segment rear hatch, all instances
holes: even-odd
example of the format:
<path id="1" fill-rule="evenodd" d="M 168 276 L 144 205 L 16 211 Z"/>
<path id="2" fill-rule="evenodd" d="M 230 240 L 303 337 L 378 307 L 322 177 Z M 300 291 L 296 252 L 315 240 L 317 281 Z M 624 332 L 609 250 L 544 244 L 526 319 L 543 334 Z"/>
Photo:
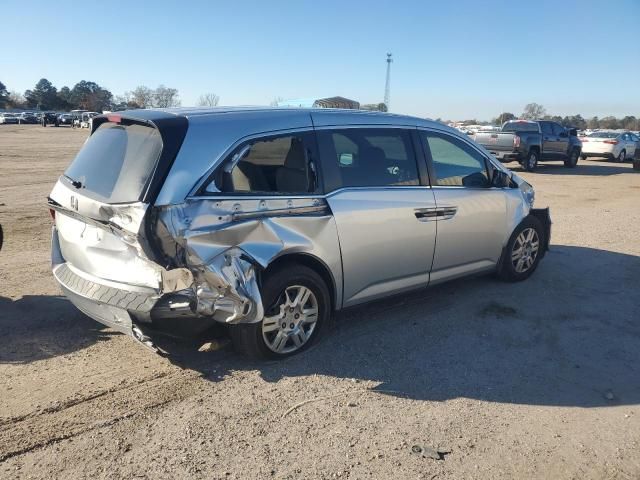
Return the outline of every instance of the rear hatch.
<path id="1" fill-rule="evenodd" d="M 186 119 L 161 112 L 150 113 L 142 112 L 135 117 L 119 115 L 100 116 L 94 119 L 93 132 L 71 164 L 57 182 L 49 198 L 49 204 L 55 214 L 53 263 L 65 263 L 72 269 L 107 281 L 158 289 L 161 283 L 162 268 L 153 247 L 148 241 L 146 233 L 148 212 L 186 133 Z"/>

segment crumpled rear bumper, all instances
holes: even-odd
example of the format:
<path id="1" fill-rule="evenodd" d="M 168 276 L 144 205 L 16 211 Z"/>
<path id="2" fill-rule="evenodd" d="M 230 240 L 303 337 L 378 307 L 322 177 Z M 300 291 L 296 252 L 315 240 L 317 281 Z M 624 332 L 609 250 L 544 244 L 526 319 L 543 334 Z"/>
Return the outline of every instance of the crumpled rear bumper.
<path id="1" fill-rule="evenodd" d="M 214 265 L 219 264 L 218 289 L 203 293 L 190 275 L 180 275 L 179 270 L 163 271 L 158 289 L 107 280 L 94 276 L 75 267 L 63 257 L 59 243 L 58 232 L 54 226 L 52 234 L 52 274 L 65 295 L 80 310 L 93 319 L 120 332 L 133 336 L 139 340 L 148 333 L 159 333 L 183 337 L 198 335 L 217 323 L 234 323 L 246 319 L 237 312 L 247 313 L 251 311 L 259 321 L 262 314 L 262 304 L 257 307 L 243 299 L 238 279 L 234 282 L 235 288 L 231 288 L 225 283 L 229 275 L 241 276 L 238 271 L 245 263 L 223 255 Z"/>
<path id="2" fill-rule="evenodd" d="M 132 334 L 132 313 L 140 315 L 147 315 L 160 298 L 160 294 L 152 289 L 138 287 L 132 290 L 130 288 L 126 289 L 100 282 L 83 273 L 76 270 L 66 262 L 53 266 L 53 275 L 65 294 L 76 307 L 92 318 L 110 327 L 127 334 Z"/>

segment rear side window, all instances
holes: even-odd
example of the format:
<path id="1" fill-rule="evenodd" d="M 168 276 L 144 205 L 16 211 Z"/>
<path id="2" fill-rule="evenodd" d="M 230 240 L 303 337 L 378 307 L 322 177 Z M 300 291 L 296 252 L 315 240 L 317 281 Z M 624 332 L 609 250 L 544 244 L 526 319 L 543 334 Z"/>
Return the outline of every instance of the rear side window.
<path id="1" fill-rule="evenodd" d="M 552 124 L 553 134 L 557 136 L 566 131 L 564 127 L 558 124 L 554 123 Z"/>
<path id="2" fill-rule="evenodd" d="M 489 186 L 489 180 L 484 157 L 470 146 L 452 136 L 429 132 L 420 132 L 426 148 L 430 153 L 435 174 L 435 186 L 459 186 L 477 188 Z"/>
<path id="3" fill-rule="evenodd" d="M 155 128 L 137 124 L 122 125 L 108 122 L 100 125 L 89 138 L 63 176 L 79 184 L 85 193 L 105 203 L 125 203 L 139 201 L 152 174 L 163 147 L 161 135 Z"/>
<path id="4" fill-rule="evenodd" d="M 542 133 L 545 134 L 549 135 L 553 135 L 553 130 L 551 124 L 548 122 L 540 122 L 541 128 Z"/>
<path id="5" fill-rule="evenodd" d="M 227 192 L 241 193 L 294 194 L 315 193 L 317 187 L 315 168 L 312 163 L 311 146 L 312 134 L 306 133 L 262 138 L 243 145 L 237 149 L 224 164 L 235 163 L 230 172 L 222 173 L 222 191 Z"/>
<path id="6" fill-rule="evenodd" d="M 352 128 L 354 129 L 322 130 L 317 132 L 326 188 L 330 191 L 345 187 L 356 187 L 399 186 L 419 185 L 418 170 L 409 132 L 401 129 L 377 128 Z"/>

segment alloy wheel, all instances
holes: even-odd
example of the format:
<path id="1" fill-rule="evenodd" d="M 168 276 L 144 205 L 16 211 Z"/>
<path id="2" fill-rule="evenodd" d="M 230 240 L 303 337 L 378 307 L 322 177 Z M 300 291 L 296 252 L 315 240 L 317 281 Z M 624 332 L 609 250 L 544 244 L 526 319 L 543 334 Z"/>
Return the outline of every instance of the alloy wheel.
<path id="1" fill-rule="evenodd" d="M 540 243 L 538 234 L 534 228 L 529 227 L 523 230 L 517 237 L 512 249 L 511 258 L 514 269 L 518 273 L 523 273 L 529 270 L 533 265 L 538 254 Z"/>
<path id="2" fill-rule="evenodd" d="M 275 306 L 269 310 L 268 315 L 262 320 L 262 333 L 266 346 L 272 351 L 279 354 L 289 354 L 303 347 L 309 340 L 314 332 L 319 315 L 318 300 L 310 288 L 298 285 L 294 285 L 286 288 L 279 298 Z"/>

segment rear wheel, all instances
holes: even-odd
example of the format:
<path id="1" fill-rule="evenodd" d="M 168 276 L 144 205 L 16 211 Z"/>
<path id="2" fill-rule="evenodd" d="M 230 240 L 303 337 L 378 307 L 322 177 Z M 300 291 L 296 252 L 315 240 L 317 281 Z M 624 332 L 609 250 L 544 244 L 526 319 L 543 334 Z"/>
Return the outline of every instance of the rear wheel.
<path id="1" fill-rule="evenodd" d="M 587 156 L 585 155 L 581 155 L 581 159 L 584 160 L 588 159 L 587 158 Z"/>
<path id="2" fill-rule="evenodd" d="M 328 289 L 324 281 L 314 270 L 302 265 L 288 265 L 268 274 L 264 280 L 262 290 L 263 304 L 265 308 L 264 318 L 259 323 L 233 325 L 230 329 L 231 338 L 237 351 L 253 358 L 283 358 L 297 353 L 309 347 L 318 337 L 323 327 L 329 320 L 331 303 Z"/>
<path id="3" fill-rule="evenodd" d="M 527 216 L 513 232 L 505 248 L 498 272 L 499 277 L 506 281 L 513 282 L 521 281 L 527 278 L 534 272 L 538 265 L 544 240 L 544 231 L 541 222 L 536 218 L 532 216 Z"/>
<path id="4" fill-rule="evenodd" d="M 524 161 L 523 167 L 524 167 L 526 171 L 533 172 L 537 167 L 539 156 L 538 152 L 535 150 L 531 150 Z"/>
<path id="5" fill-rule="evenodd" d="M 564 161 L 564 166 L 568 168 L 573 168 L 577 166 L 579 155 L 579 151 L 575 148 L 570 154 L 567 160 Z"/>
<path id="6" fill-rule="evenodd" d="M 617 158 L 617 161 L 620 163 L 624 163 L 626 159 L 626 151 L 623 149 L 619 154 Z"/>

